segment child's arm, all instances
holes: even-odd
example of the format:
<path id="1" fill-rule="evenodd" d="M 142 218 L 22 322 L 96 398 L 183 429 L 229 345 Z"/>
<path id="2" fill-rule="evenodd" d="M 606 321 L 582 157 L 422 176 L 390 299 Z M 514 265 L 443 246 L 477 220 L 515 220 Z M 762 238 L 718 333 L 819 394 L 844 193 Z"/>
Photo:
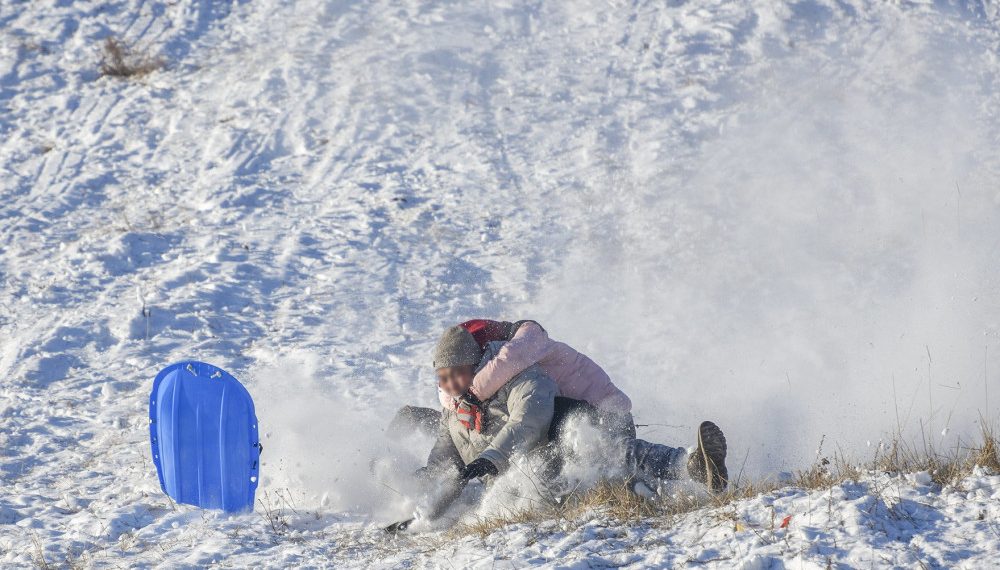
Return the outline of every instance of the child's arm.
<path id="1" fill-rule="evenodd" d="M 534 321 L 525 321 L 518 329 L 512 339 L 502 346 L 495 357 L 491 360 L 475 375 L 471 389 L 472 393 L 482 401 L 491 397 L 512 378 L 532 365 L 538 363 L 548 351 L 552 343 L 544 329 Z M 446 393 L 441 400 L 446 401 Z"/>

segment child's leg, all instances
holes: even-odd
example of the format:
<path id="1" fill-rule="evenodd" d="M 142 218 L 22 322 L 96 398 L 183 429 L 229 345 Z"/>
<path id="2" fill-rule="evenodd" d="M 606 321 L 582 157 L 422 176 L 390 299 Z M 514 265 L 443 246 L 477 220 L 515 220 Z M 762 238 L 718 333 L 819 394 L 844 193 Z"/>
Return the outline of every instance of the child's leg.
<path id="1" fill-rule="evenodd" d="M 397 437 L 407 435 L 417 431 L 430 435 L 436 435 L 441 416 L 441 410 L 406 405 L 399 409 L 389 425 L 387 431 L 390 436 Z"/>
<path id="2" fill-rule="evenodd" d="M 676 479 L 680 478 L 687 454 L 685 449 L 650 442 L 636 438 L 634 421 L 630 413 L 618 414 L 602 412 L 600 419 L 601 424 L 613 438 L 620 440 L 625 447 L 626 472 L 654 488 L 658 485 L 659 481 Z"/>

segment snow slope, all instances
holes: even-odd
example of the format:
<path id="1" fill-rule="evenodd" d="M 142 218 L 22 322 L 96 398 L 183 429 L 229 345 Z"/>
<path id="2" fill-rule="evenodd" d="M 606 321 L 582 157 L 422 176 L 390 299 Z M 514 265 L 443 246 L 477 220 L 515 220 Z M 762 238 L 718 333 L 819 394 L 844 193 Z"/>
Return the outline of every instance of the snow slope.
<path id="1" fill-rule="evenodd" d="M 401 473 L 418 464 L 427 446 L 386 442 L 381 433 L 394 406 L 435 402 L 427 355 L 443 326 L 472 316 L 532 317 L 600 362 L 634 399 L 643 437 L 687 445 L 700 418 L 713 417 L 724 427 L 748 474 L 763 476 L 809 464 L 822 436 L 859 457 L 886 432 L 927 433 L 937 447 L 951 447 L 974 430 L 979 416 L 1000 418 L 1000 189 L 999 7 L 992 2 L 587 2 L 74 2 L 1 0 L 0 13 L 0 561 L 6 566 L 258 565 L 367 566 L 565 565 L 850 566 L 996 566 L 999 480 L 984 472 L 955 489 L 940 490 L 922 480 L 870 480 L 819 493 L 788 490 L 735 505 L 742 532 L 718 512 L 699 512 L 665 527 L 580 521 L 581 528 L 510 528 L 481 541 L 427 536 L 393 542 L 376 529 L 409 507 L 370 475 L 370 460 L 387 451 L 398 459 L 373 469 Z M 182 357 L 212 361 L 244 379 L 258 403 L 266 450 L 261 491 L 289 516 L 280 533 L 261 512 L 233 518 L 172 505 L 159 491 L 148 450 L 145 405 L 154 372 Z M 101 40 L 111 33 L 164 58 L 168 67 L 136 81 L 99 77 Z M 768 507 L 794 516 L 788 529 L 771 530 Z"/>

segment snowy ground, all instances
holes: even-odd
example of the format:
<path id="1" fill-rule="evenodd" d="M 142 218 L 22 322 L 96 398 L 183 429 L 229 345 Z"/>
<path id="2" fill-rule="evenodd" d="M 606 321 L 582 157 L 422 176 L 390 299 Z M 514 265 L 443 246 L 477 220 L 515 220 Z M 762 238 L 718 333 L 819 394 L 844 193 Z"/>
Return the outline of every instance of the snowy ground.
<path id="1" fill-rule="evenodd" d="M 435 402 L 427 355 L 443 326 L 472 317 L 538 318 L 554 335 L 593 355 L 634 399 L 643 437 L 688 445 L 698 420 L 711 416 L 728 431 L 734 457 L 753 478 L 806 466 L 821 438 L 859 457 L 886 432 L 927 433 L 936 447 L 951 448 L 983 417 L 1000 418 L 1000 49 L 1000 8 L 994 3 L 818 1 L 338 2 L 0 1 L 0 562 L 5 566 L 335 566 L 339 567 L 462 566 L 953 567 L 1000 567 L 1000 477 L 982 471 L 954 488 L 938 489 L 923 476 L 875 477 L 817 492 L 787 489 L 729 506 L 631 526 L 600 519 L 506 528 L 482 540 L 429 533 L 393 541 L 377 529 L 409 508 L 369 474 L 416 467 L 426 447 L 385 442 L 382 431 L 394 406 Z M 266 447 L 260 496 L 279 507 L 287 524 L 276 529 L 263 512 L 231 517 L 172 505 L 159 490 L 147 445 L 146 404 L 153 375 L 162 366 L 187 357 L 214 362 L 244 380 L 257 401 Z M 111 33 L 164 58 L 167 67 L 137 80 L 100 77 L 101 41 Z M 387 449 L 396 463 L 369 464 Z"/>

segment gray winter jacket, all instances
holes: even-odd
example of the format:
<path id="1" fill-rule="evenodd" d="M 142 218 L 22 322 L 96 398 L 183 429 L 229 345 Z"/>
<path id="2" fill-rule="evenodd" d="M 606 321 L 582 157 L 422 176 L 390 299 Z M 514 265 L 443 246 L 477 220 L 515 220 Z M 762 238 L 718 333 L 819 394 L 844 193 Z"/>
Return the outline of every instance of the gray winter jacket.
<path id="1" fill-rule="evenodd" d="M 506 471 L 513 455 L 527 453 L 547 443 L 547 434 L 553 416 L 554 402 L 558 389 L 553 380 L 537 365 L 532 365 L 517 375 L 500 389 L 493 397 L 482 403 L 485 420 L 482 433 L 468 429 L 458 421 L 455 409 L 444 408 L 439 426 L 437 440 L 428 459 L 428 466 L 454 465 L 458 469 L 480 457 L 487 459 L 501 472 Z M 486 345 L 485 353 L 477 368 L 479 370 L 496 355 L 503 342 L 491 342 Z"/>

